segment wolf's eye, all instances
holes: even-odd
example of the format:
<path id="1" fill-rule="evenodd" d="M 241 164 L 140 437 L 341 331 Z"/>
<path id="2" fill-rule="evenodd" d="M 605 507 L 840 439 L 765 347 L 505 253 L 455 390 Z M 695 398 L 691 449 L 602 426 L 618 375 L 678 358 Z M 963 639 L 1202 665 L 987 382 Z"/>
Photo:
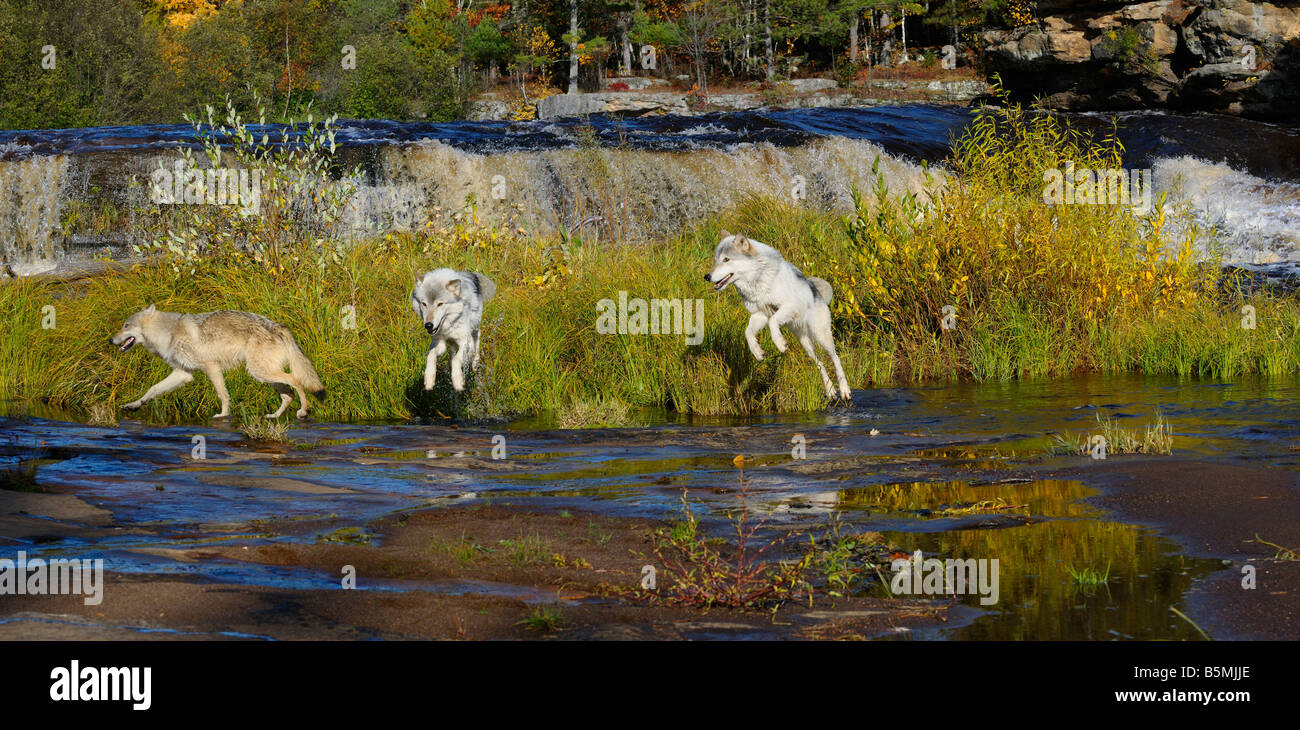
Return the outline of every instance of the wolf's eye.
<path id="1" fill-rule="evenodd" d="M 724 257 L 723 262 L 728 262 L 731 260 L 727 257 Z"/>

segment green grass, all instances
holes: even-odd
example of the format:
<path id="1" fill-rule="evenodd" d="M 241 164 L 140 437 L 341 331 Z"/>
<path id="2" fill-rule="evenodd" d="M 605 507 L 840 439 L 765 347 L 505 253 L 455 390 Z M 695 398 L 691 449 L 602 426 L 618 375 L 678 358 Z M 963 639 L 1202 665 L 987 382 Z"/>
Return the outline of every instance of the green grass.
<path id="1" fill-rule="evenodd" d="M 256 413 L 249 415 L 245 410 L 241 415 L 239 429 L 250 441 L 290 444 L 288 436 L 289 422 L 279 419 L 273 420 Z"/>
<path id="2" fill-rule="evenodd" d="M 1067 567 L 1067 571 L 1073 580 L 1075 585 L 1086 588 L 1093 588 L 1109 583 L 1110 577 L 1110 564 L 1108 563 L 1104 571 L 1088 567 L 1081 568 Z"/>
<path id="3" fill-rule="evenodd" d="M 481 554 L 486 554 L 493 551 L 489 548 L 479 544 L 462 534 L 458 540 L 434 539 L 430 547 L 433 551 L 446 553 L 455 559 L 463 565 L 467 565 L 472 562 Z"/>
<path id="4" fill-rule="evenodd" d="M 544 564 L 552 555 L 550 542 L 535 533 L 521 534 L 517 539 L 499 540 L 498 554 L 517 568 Z"/>
<path id="5" fill-rule="evenodd" d="M 0 473 L 0 490 L 23 492 L 37 492 L 42 491 L 36 481 L 37 470 L 39 465 L 37 459 L 23 460 L 6 466 Z"/>
<path id="6" fill-rule="evenodd" d="M 1158 409 L 1152 423 L 1140 431 L 1123 427 L 1117 419 L 1097 413 L 1096 418 L 1100 436 L 1104 439 L 1106 454 L 1153 454 L 1166 455 L 1172 452 L 1173 435 L 1169 424 Z M 1094 434 L 1080 434 L 1075 436 L 1057 435 L 1051 451 L 1057 453 L 1088 455 L 1091 451 Z"/>
<path id="7" fill-rule="evenodd" d="M 535 631 L 546 633 L 559 629 L 564 625 L 565 620 L 558 606 L 544 604 L 536 607 L 522 620 L 517 623 Z"/>
<path id="8" fill-rule="evenodd" d="M 557 419 L 557 425 L 561 428 L 590 428 L 623 426 L 629 423 L 629 407 L 621 401 L 606 398 L 592 400 L 582 399 L 571 401 L 560 409 Z"/>
<path id="9" fill-rule="evenodd" d="M 167 311 L 245 310 L 267 316 L 291 329 L 326 384 L 328 396 L 312 403 L 312 418 L 331 421 L 550 414 L 563 427 L 628 425 L 647 406 L 706 415 L 815 411 L 827 404 L 816 367 L 798 347 L 779 355 L 762 332 L 766 361 L 754 361 L 742 339 L 748 315 L 733 291 L 716 296 L 702 278 L 724 227 L 772 245 L 806 273 L 832 282 L 836 342 L 851 387 L 938 380 L 1062 377 L 1081 372 L 1130 373 L 1227 379 L 1249 374 L 1300 375 L 1300 296 L 1244 293 L 1235 281 L 1219 281 L 1219 266 L 1194 255 L 1205 232 L 1177 226 L 1162 213 L 1143 217 L 1114 206 L 1044 206 L 1041 170 L 1068 162 L 1095 168 L 1118 164 L 1118 143 L 1083 139 L 1049 117 L 1011 107 L 981 114 L 958 143 L 947 175 L 935 179 L 928 193 L 898 194 L 881 183 L 846 217 L 780 200 L 752 199 L 661 240 L 639 245 L 566 237 L 538 238 L 462 216 L 444 225 L 364 240 L 322 261 L 314 241 L 259 251 L 260 260 L 220 250 L 190 272 L 162 259 L 89 280 L 61 284 L 21 279 L 0 284 L 0 306 L 8 324 L 0 332 L 0 400 L 11 399 L 111 425 L 120 408 L 167 374 L 168 366 L 139 347 L 122 355 L 106 342 L 126 317 L 151 303 Z M 413 273 L 439 266 L 484 272 L 500 286 L 482 322 L 483 366 L 462 394 L 451 391 L 445 355 L 435 391 L 425 393 L 420 380 L 428 341 L 408 303 Z M 628 297 L 704 300 L 704 340 L 693 347 L 680 335 L 607 335 L 596 332 L 597 301 Z M 148 404 L 130 417 L 163 423 L 205 421 L 220 408 L 211 386 L 200 373 L 193 383 Z M 236 368 L 227 378 L 233 405 L 264 413 L 279 405 L 275 391 Z M 1243 305 L 1256 308 L 1256 327 L 1241 326 Z M 46 305 L 58 312 L 54 329 L 41 328 Z M 955 327 L 940 326 L 945 306 L 954 307 Z"/>

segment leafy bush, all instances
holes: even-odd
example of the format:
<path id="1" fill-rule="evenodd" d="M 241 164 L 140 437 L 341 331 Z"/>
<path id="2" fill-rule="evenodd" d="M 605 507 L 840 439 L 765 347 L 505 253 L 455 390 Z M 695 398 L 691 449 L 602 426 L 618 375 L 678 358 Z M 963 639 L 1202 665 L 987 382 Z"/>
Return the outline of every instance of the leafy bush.
<path id="1" fill-rule="evenodd" d="M 359 169 L 335 170 L 337 116 L 317 121 L 310 114 L 304 124 L 284 126 L 275 142 L 265 132 L 259 136 L 227 99 L 225 121 L 218 123 L 213 106 L 206 107 L 206 120 L 188 117 L 207 163 L 202 165 L 189 147 L 181 149 L 181 162 L 170 177 L 184 176 L 187 189 L 192 180 L 210 188 L 216 180 L 206 172 L 215 170 L 246 171 L 257 206 L 242 198 L 238 204 L 189 203 L 155 209 L 158 219 L 154 237 L 136 252 L 159 251 L 167 253 L 174 268 L 194 267 L 200 258 L 246 258 L 256 265 L 284 268 L 286 261 L 306 257 L 320 267 L 340 261 L 342 248 L 348 241 L 350 232 L 344 229 L 344 210 L 358 185 Z M 266 124 L 265 109 L 259 104 L 258 126 Z"/>

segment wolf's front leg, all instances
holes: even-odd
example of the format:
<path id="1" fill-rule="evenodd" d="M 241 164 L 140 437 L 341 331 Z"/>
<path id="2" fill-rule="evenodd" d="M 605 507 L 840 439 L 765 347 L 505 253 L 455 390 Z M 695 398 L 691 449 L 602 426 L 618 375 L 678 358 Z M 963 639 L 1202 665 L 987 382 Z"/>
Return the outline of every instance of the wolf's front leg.
<path id="1" fill-rule="evenodd" d="M 459 340 L 455 342 L 456 350 L 451 359 L 450 365 L 451 369 L 451 377 L 453 389 L 458 392 L 463 391 L 465 376 L 464 369 L 466 353 L 466 349 L 469 345 L 465 342 Z"/>
<path id="2" fill-rule="evenodd" d="M 751 352 L 757 360 L 762 361 L 764 358 L 764 353 L 756 338 L 757 334 L 766 324 L 768 320 L 767 316 L 760 312 L 755 312 L 751 316 L 745 332 L 745 336 L 746 342 Z"/>
<path id="3" fill-rule="evenodd" d="M 433 390 L 436 379 L 437 358 L 442 355 L 446 348 L 446 340 L 438 340 L 431 348 L 428 353 L 426 361 L 426 367 L 424 373 L 424 390 Z"/>
<path id="4" fill-rule="evenodd" d="M 224 380 L 224 376 L 220 365 L 212 364 L 205 366 L 205 372 L 209 378 L 217 394 L 221 407 L 220 413 L 214 415 L 214 418 L 225 418 L 230 416 L 230 404 L 228 392 Z"/>
<path id="5" fill-rule="evenodd" d="M 795 316 L 796 310 L 794 306 L 787 305 L 781 307 L 777 311 L 767 322 L 774 346 L 782 353 L 786 352 L 788 348 L 786 340 L 780 331 L 781 327 L 791 322 Z"/>
<path id="6" fill-rule="evenodd" d="M 135 410 L 154 398 L 172 391 L 193 380 L 193 376 L 189 373 L 182 370 L 175 369 L 168 376 L 149 388 L 143 396 L 135 401 L 123 405 L 123 409 Z"/>

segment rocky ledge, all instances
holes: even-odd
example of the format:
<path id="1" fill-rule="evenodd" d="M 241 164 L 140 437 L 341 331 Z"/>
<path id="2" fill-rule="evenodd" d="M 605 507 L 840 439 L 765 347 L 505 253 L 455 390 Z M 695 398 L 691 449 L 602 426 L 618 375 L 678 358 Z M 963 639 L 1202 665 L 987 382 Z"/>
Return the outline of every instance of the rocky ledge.
<path id="1" fill-rule="evenodd" d="M 995 72 L 1013 95 L 1023 100 L 1041 97 L 1048 107 L 1066 110 L 1109 110 L 1157 107 L 1238 114 L 1260 118 L 1292 120 L 1300 118 L 1300 0 L 1258 3 L 1241 0 L 1161 0 L 1139 3 L 1113 2 L 1105 0 L 1042 0 L 1038 7 L 1044 18 L 1036 24 L 984 33 L 983 59 L 991 76 Z"/>
<path id="2" fill-rule="evenodd" d="M 704 104 L 693 104 L 686 93 L 670 89 L 662 80 L 641 78 L 611 79 L 611 85 L 625 86 L 628 90 L 552 95 L 538 102 L 537 115 L 540 120 L 595 114 L 612 114 L 633 116 L 663 114 L 689 115 L 725 111 L 740 111 L 762 108 L 799 108 L 876 105 L 900 99 L 946 103 L 964 103 L 987 93 L 990 89 L 984 82 L 970 79 L 936 80 L 900 80 L 880 79 L 841 89 L 834 80 L 815 78 L 796 79 L 761 88 L 710 94 Z M 505 119 L 508 113 L 506 102 L 491 98 L 481 98 L 474 104 L 473 119 Z"/>

